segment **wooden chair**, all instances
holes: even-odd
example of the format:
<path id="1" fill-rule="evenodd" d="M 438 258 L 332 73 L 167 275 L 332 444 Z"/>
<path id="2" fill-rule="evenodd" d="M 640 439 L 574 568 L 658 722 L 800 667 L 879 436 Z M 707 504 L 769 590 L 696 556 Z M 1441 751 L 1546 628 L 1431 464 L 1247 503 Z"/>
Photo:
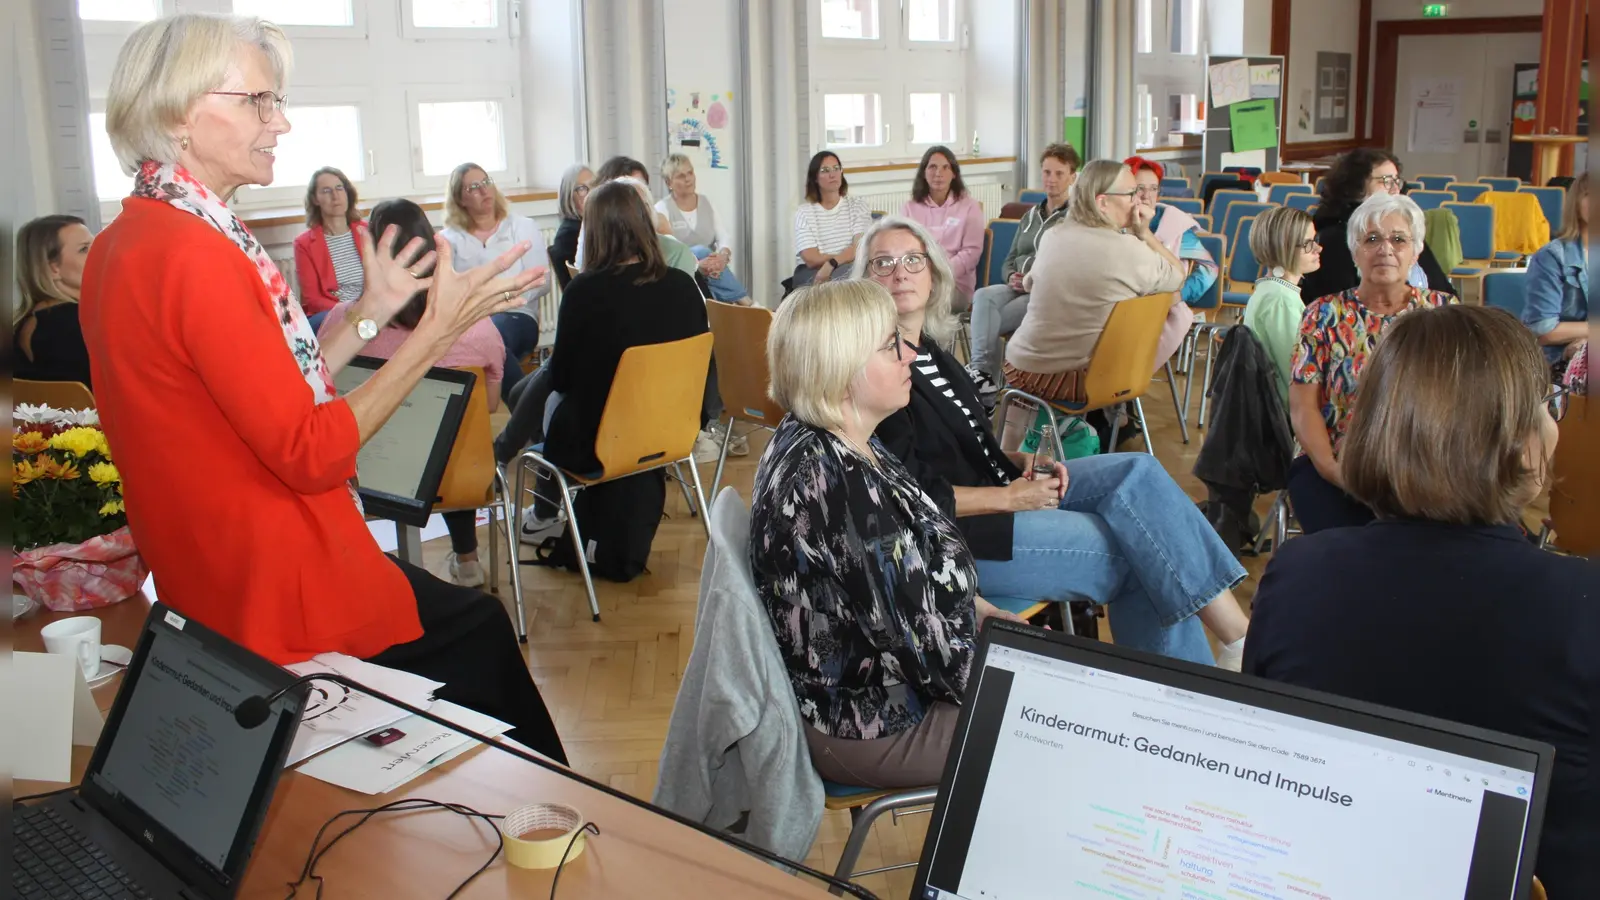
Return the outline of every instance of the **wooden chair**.
<path id="1" fill-rule="evenodd" d="M 734 422 L 739 420 L 769 429 L 775 429 L 787 411 L 768 396 L 770 373 L 766 353 L 767 338 L 773 316 L 771 310 L 756 306 L 746 307 L 714 302 L 705 304 L 714 340 L 714 355 L 718 372 L 718 384 L 727 418 L 727 426 L 709 494 L 716 497 L 724 469 Z"/>
<path id="2" fill-rule="evenodd" d="M 517 459 L 512 523 L 520 522 L 528 466 L 549 473 L 557 483 L 594 621 L 599 621 L 599 608 L 572 499 L 580 489 L 642 472 L 688 464 L 696 496 L 689 497 L 688 487 L 678 478 L 693 511 L 707 508 L 692 450 L 700 429 L 700 415 L 714 339 L 710 332 L 671 342 L 630 347 L 621 356 L 599 425 L 594 449 L 602 469 L 591 476 L 566 471 L 548 460 L 539 449 L 526 449 Z M 702 524 L 709 530 L 708 518 L 701 514 Z"/>
<path id="3" fill-rule="evenodd" d="M 1549 502 L 1549 526 L 1554 532 L 1554 545 L 1563 551 L 1583 556 L 1600 557 L 1600 403 L 1594 411 L 1587 408 L 1593 397 L 1570 396 L 1566 415 L 1559 424 L 1560 439 L 1552 462 L 1553 481 Z"/>
<path id="4" fill-rule="evenodd" d="M 1274 186 L 1281 185 L 1294 185 L 1303 186 L 1307 191 L 1311 190 L 1310 185 L 1305 184 L 1299 175 L 1277 171 L 1263 173 L 1258 180 L 1263 183 Z"/>
<path id="5" fill-rule="evenodd" d="M 14 404 L 45 405 L 59 410 L 96 409 L 95 399 L 87 386 L 79 382 L 56 382 L 15 379 L 13 391 Z"/>
<path id="6" fill-rule="evenodd" d="M 499 540 L 504 539 L 517 615 L 517 630 L 520 642 L 527 642 L 526 618 L 518 561 L 518 518 L 514 514 L 512 498 L 504 469 L 495 461 L 485 372 L 479 367 L 463 367 L 477 376 L 433 505 L 433 512 L 444 513 L 488 508 L 491 512 L 490 521 L 488 577 L 490 592 L 499 595 Z"/>
<path id="7" fill-rule="evenodd" d="M 1075 416 L 1124 403 L 1132 403 L 1145 427 L 1143 433 L 1146 449 L 1153 455 L 1153 446 L 1140 401 L 1152 382 L 1157 348 L 1167 313 L 1176 296 L 1171 292 L 1129 299 L 1116 304 L 1098 341 L 1082 380 L 1083 401 L 1047 401 L 1016 388 L 1006 387 L 1000 394 L 993 420 L 996 433 L 1002 433 L 1009 407 L 1015 399 L 1030 400 L 1036 407 L 1050 410 L 1050 421 L 1055 428 L 1058 458 L 1062 458 L 1058 413 Z M 1111 447 L 1115 448 L 1118 424 L 1112 419 Z M 1178 402 L 1175 382 L 1170 382 L 1175 408 Z"/>

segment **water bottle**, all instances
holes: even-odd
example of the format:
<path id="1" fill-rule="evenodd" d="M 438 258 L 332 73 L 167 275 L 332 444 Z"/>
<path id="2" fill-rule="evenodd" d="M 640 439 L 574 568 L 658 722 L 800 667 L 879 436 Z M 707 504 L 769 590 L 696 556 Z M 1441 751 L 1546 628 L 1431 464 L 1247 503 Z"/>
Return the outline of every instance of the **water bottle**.
<path id="1" fill-rule="evenodd" d="M 1056 476 L 1056 464 L 1058 460 L 1056 448 L 1056 433 L 1053 425 L 1047 424 L 1040 429 L 1038 444 L 1035 451 L 1031 473 L 1031 477 L 1039 477 L 1052 478 Z"/>

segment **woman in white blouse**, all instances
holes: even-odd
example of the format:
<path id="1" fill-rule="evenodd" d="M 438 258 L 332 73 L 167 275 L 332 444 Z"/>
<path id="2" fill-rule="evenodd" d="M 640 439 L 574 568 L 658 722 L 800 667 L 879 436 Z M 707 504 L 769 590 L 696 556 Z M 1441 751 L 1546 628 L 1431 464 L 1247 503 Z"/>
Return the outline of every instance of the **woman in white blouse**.
<path id="1" fill-rule="evenodd" d="M 685 154 L 673 153 L 667 156 L 662 167 L 662 174 L 670 192 L 669 196 L 655 202 L 655 209 L 667 218 L 673 236 L 691 249 L 698 262 L 698 269 L 707 282 L 714 300 L 747 306 L 750 302 L 748 292 L 729 267 L 731 256 L 731 246 L 722 222 L 717 218 L 708 197 L 697 193 L 697 182 L 692 162 Z"/>
<path id="2" fill-rule="evenodd" d="M 871 223 L 871 214 L 862 200 L 848 197 L 848 186 L 839 157 L 830 151 L 820 151 L 812 157 L 808 167 L 805 193 L 806 201 L 796 211 L 794 224 L 797 265 L 792 281 L 795 288 L 816 282 L 848 278 L 858 242 Z"/>
<path id="3" fill-rule="evenodd" d="M 544 269 L 548 266 L 547 250 L 540 230 L 531 218 L 511 213 L 508 201 L 482 167 L 472 163 L 462 163 L 451 172 L 446 199 L 446 224 L 441 233 L 451 243 L 456 271 L 466 271 L 496 257 L 522 241 L 532 242 L 529 251 L 507 271 L 515 274 L 528 269 Z M 502 397 L 509 400 L 512 388 L 522 379 L 521 359 L 536 348 L 539 340 L 538 303 L 554 279 L 546 278 L 524 295 L 526 303 L 521 307 L 492 316 L 493 323 L 500 333 L 506 349 L 505 376 L 501 384 Z"/>

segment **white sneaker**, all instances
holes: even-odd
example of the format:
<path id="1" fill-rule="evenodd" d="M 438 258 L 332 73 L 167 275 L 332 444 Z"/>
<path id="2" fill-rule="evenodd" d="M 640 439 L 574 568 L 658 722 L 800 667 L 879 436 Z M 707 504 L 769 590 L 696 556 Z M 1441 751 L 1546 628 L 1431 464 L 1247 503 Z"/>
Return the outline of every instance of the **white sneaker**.
<path id="1" fill-rule="evenodd" d="M 986 371 L 969 364 L 965 369 L 974 386 L 979 399 L 987 405 L 991 405 L 1001 390 L 1001 386 L 994 381 Z"/>
<path id="2" fill-rule="evenodd" d="M 461 562 L 454 552 L 448 555 L 448 568 L 451 581 L 460 586 L 473 588 L 482 586 L 487 581 L 482 567 L 478 561 Z"/>
<path id="3" fill-rule="evenodd" d="M 712 421 L 702 433 L 709 436 L 720 449 L 724 436 L 731 426 L 720 421 Z M 749 452 L 747 437 L 734 433 L 728 445 L 728 455 L 742 457 L 747 456 Z"/>
<path id="4" fill-rule="evenodd" d="M 558 509 L 555 516 L 547 519 L 536 516 L 534 507 L 529 507 L 524 513 L 519 536 L 520 542 L 536 546 L 541 545 L 547 539 L 553 537 L 557 538 L 561 537 L 565 529 L 566 520 L 564 511 Z"/>
<path id="5" fill-rule="evenodd" d="M 696 463 L 714 463 L 719 459 L 721 449 L 720 440 L 705 431 L 701 431 L 696 438 L 693 451 L 693 458 Z"/>

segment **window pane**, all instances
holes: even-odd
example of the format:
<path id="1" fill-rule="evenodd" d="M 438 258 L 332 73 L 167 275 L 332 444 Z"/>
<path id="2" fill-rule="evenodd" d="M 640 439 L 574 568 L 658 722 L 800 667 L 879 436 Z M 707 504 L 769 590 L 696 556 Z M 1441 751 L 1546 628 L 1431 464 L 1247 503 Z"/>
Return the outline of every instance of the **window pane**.
<path id="1" fill-rule="evenodd" d="M 365 179 L 365 156 L 358 108 L 354 106 L 297 107 L 291 104 L 285 108 L 292 130 L 279 137 L 274 168 L 274 187 L 294 187 L 307 184 L 313 171 L 325 166 L 338 168 L 355 183 Z"/>
<path id="2" fill-rule="evenodd" d="M 826 38 L 837 38 L 875 40 L 879 37 L 877 0 L 821 0 L 821 35 Z"/>
<path id="3" fill-rule="evenodd" d="M 91 157 L 94 180 L 97 197 L 102 200 L 116 200 L 129 195 L 132 191 L 133 179 L 122 172 L 106 132 L 106 115 L 102 112 L 89 114 L 89 133 L 91 141 Z"/>
<path id="4" fill-rule="evenodd" d="M 352 26 L 354 22 L 351 0 L 233 0 L 233 10 L 236 14 L 262 17 L 280 25 L 333 26 Z"/>
<path id="5" fill-rule="evenodd" d="M 1174 0 L 1174 6 L 1182 8 L 1182 26 L 1177 44 L 1177 52 L 1187 55 L 1195 55 L 1199 54 L 1200 18 L 1199 0 Z"/>
<path id="6" fill-rule="evenodd" d="M 499 0 L 412 0 L 412 23 L 413 27 L 438 28 L 497 28 Z"/>
<path id="7" fill-rule="evenodd" d="M 160 14 L 159 0 L 78 0 L 79 18 L 87 20 L 124 21 L 136 22 L 145 21 L 155 18 Z"/>
<path id="8" fill-rule="evenodd" d="M 1136 20 L 1135 25 L 1136 44 L 1135 48 L 1138 53 L 1153 53 L 1153 19 L 1152 10 L 1153 0 L 1137 0 L 1135 7 Z"/>
<path id="9" fill-rule="evenodd" d="M 954 26 L 954 10 L 955 0 L 907 0 L 908 36 L 912 41 L 955 41 Z"/>
<path id="10" fill-rule="evenodd" d="M 876 94 L 826 94 L 824 98 L 824 127 L 826 144 L 830 147 L 865 146 L 875 146 L 883 144 L 880 109 L 880 97 Z"/>
<path id="11" fill-rule="evenodd" d="M 499 101 L 424 102 L 418 105 L 423 174 L 432 176 L 447 175 L 455 166 L 471 160 L 489 172 L 504 171 L 506 167 L 503 116 Z"/>
<path id="12" fill-rule="evenodd" d="M 909 101 L 910 142 L 919 144 L 950 143 L 956 141 L 955 96 L 950 93 L 910 93 Z"/>

